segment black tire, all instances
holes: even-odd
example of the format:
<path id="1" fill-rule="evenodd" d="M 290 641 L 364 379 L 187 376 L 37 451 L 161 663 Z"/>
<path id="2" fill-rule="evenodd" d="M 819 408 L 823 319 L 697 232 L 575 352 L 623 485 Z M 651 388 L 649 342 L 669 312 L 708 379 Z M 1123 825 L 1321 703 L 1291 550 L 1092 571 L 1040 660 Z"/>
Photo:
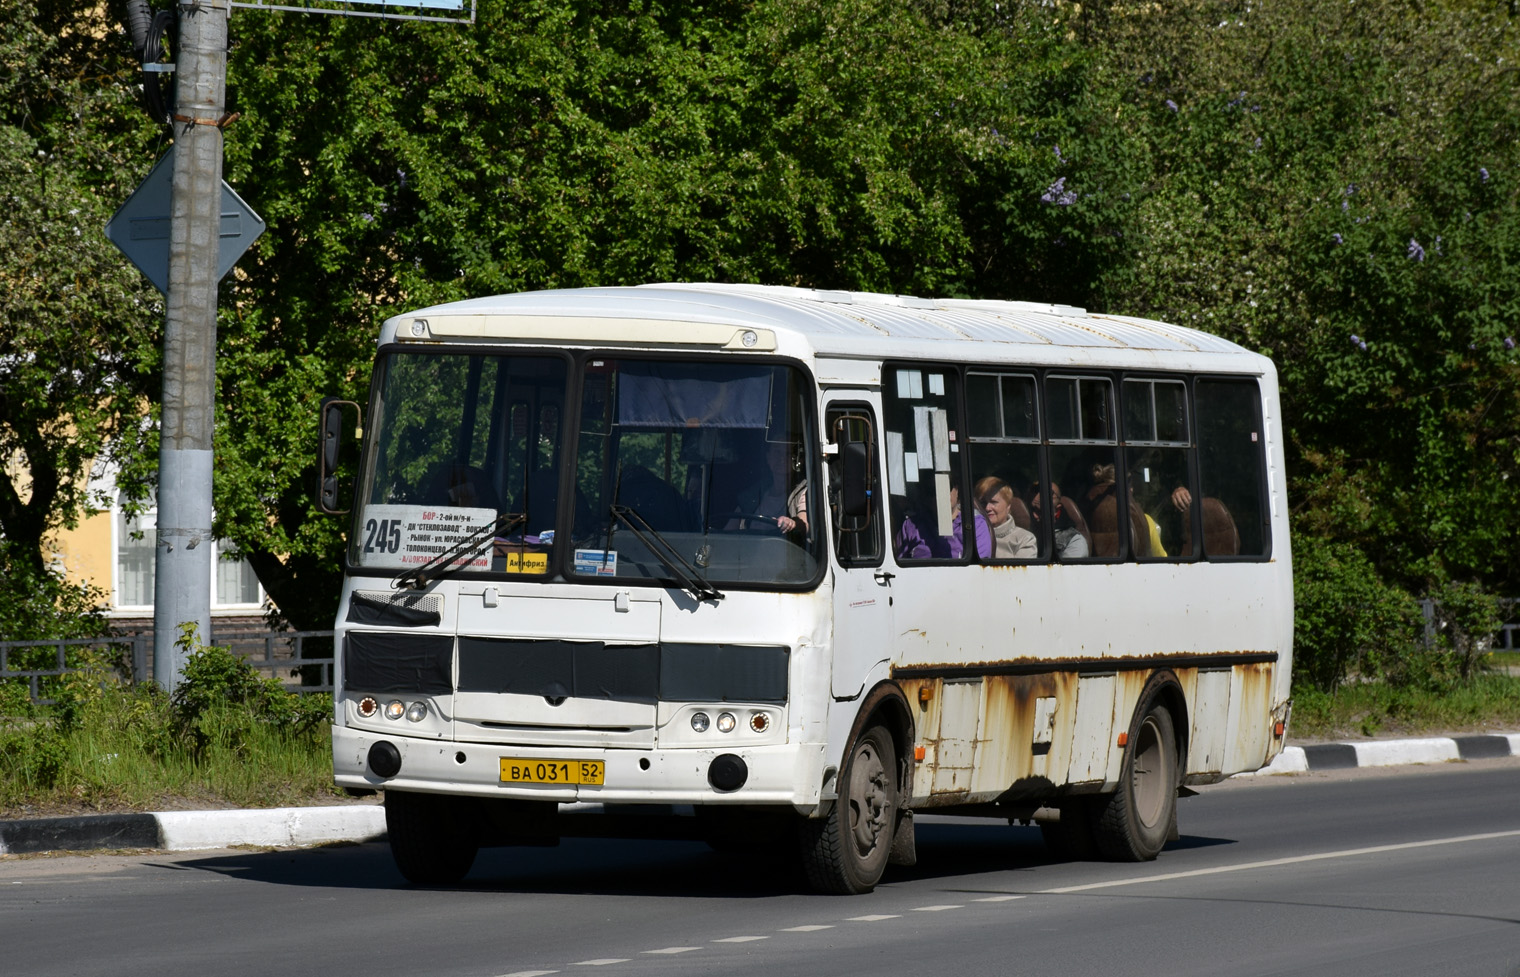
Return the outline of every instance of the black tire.
<path id="1" fill-rule="evenodd" d="M 1153 701 L 1134 725 L 1130 733 L 1118 789 L 1095 811 L 1094 834 L 1100 853 L 1110 860 L 1132 862 L 1154 860 L 1169 839 L 1174 821 L 1177 796 L 1179 762 L 1174 724 L 1171 713 L 1165 706 Z"/>
<path id="2" fill-rule="evenodd" d="M 386 791 L 384 801 L 388 839 L 397 867 L 408 881 L 420 885 L 449 885 L 459 882 L 468 872 L 479 850 L 479 826 L 472 807 L 466 799 L 437 795 L 392 791 Z"/>
<path id="3" fill-rule="evenodd" d="M 898 821 L 900 798 L 897 762 L 892 737 L 883 726 L 872 726 L 862 733 L 851 748 L 840 776 L 839 796 L 827 817 L 802 821 L 800 830 L 803 862 L 809 884 L 815 891 L 831 894 L 858 894 L 870 892 L 882 877 L 891 854 Z"/>
<path id="4" fill-rule="evenodd" d="M 1060 860 L 1077 861 L 1095 860 L 1100 856 L 1094 832 L 1095 804 L 1106 801 L 1106 797 L 1095 795 L 1078 795 L 1062 799 L 1058 806 L 1061 816 L 1060 821 L 1043 821 L 1039 825 L 1044 843 L 1052 856 Z"/>

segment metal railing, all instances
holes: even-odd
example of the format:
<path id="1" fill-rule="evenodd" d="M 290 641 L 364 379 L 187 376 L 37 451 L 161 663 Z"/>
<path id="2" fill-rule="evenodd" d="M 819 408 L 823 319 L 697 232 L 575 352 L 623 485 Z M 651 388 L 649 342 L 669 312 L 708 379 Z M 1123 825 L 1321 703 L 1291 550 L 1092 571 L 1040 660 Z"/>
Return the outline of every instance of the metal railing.
<path id="1" fill-rule="evenodd" d="M 1520 649 L 1520 620 L 1507 620 L 1493 636 L 1487 650 L 1492 651 L 1511 651 Z M 1434 648 L 1437 639 L 1436 602 L 1428 597 L 1417 601 L 1424 625 L 1423 641 L 1427 649 Z M 1499 603 L 1504 609 L 1506 618 L 1514 618 L 1520 610 L 1520 599 L 1500 598 Z"/>
<path id="2" fill-rule="evenodd" d="M 152 635 L 137 634 L 94 638 L 17 641 L 0 641 L 0 681 L 19 679 L 25 682 L 32 703 L 43 705 L 54 704 L 50 686 L 69 673 L 80 671 L 79 657 L 86 651 L 105 651 L 107 663 L 125 680 L 140 683 L 152 679 Z M 257 672 L 280 679 L 289 690 L 300 693 L 333 693 L 333 630 L 286 632 L 213 632 L 212 644 L 227 648 L 248 662 Z"/>

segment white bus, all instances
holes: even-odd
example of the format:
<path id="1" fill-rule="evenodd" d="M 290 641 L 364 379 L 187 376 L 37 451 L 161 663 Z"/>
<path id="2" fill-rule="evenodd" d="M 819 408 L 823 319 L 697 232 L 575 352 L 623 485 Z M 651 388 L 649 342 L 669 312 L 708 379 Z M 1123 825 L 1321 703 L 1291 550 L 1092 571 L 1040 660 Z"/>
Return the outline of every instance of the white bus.
<path id="1" fill-rule="evenodd" d="M 1176 800 L 1188 787 L 1262 767 L 1282 749 L 1290 705 L 1292 592 L 1277 380 L 1270 360 L 1198 330 L 1067 307 L 729 285 L 676 284 L 513 294 L 425 308 L 384 322 L 365 423 L 339 616 L 333 749 L 336 783 L 355 790 L 383 790 L 391 847 L 402 874 L 420 884 L 459 880 L 483 846 L 552 843 L 565 833 L 695 831 L 716 845 L 791 839 L 813 888 L 838 894 L 870 891 L 890 863 L 913 863 L 913 812 L 934 811 L 1039 823 L 1050 846 L 1070 856 L 1148 861 L 1176 834 Z M 343 403 L 325 405 L 322 503 L 334 512 Z"/>

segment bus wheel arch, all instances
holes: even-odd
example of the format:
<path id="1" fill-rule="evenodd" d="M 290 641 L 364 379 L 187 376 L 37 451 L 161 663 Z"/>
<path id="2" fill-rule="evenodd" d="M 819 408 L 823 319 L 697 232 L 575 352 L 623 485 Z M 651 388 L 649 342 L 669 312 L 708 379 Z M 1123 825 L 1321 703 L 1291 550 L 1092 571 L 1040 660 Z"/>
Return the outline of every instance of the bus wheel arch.
<path id="1" fill-rule="evenodd" d="M 1094 834 L 1098 849 L 1105 857 L 1117 861 L 1152 861 L 1176 832 L 1176 803 L 1185 765 L 1187 718 L 1185 700 L 1179 682 L 1169 670 L 1153 674 L 1141 693 L 1129 725 L 1118 790 L 1101 798 L 1092 810 Z"/>
<path id="2" fill-rule="evenodd" d="M 809 883 L 817 891 L 834 894 L 857 894 L 871 891 L 880 880 L 889 862 L 903 862 L 904 853 L 899 833 L 912 830 L 911 817 L 905 814 L 905 803 L 911 792 L 912 725 L 906 699 L 895 683 L 882 682 L 863 699 L 850 732 L 835 783 L 837 796 L 824 817 L 802 821 L 799 826 L 802 860 Z"/>

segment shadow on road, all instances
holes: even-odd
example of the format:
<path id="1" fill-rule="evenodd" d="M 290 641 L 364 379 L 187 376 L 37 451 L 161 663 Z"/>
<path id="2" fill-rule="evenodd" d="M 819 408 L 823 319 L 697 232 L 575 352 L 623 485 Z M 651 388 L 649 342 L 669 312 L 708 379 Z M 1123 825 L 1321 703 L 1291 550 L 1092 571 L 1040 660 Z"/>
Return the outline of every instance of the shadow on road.
<path id="1" fill-rule="evenodd" d="M 775 849 L 721 854 L 696 841 L 567 838 L 556 848 L 483 848 L 466 879 L 450 891 L 621 895 L 659 897 L 763 898 L 808 891 L 797 860 L 791 851 Z M 200 870 L 273 885 L 322 888 L 423 890 L 406 882 L 396 869 L 386 844 L 364 844 L 281 851 L 240 851 L 158 865 L 163 869 Z M 969 879 L 988 873 L 1023 872 L 1054 863 L 1036 828 L 981 821 L 940 821 L 924 819 L 917 826 L 918 865 L 889 868 L 885 882 Z M 1167 850 L 1201 848 L 1235 843 L 1230 840 L 1186 835 Z"/>

